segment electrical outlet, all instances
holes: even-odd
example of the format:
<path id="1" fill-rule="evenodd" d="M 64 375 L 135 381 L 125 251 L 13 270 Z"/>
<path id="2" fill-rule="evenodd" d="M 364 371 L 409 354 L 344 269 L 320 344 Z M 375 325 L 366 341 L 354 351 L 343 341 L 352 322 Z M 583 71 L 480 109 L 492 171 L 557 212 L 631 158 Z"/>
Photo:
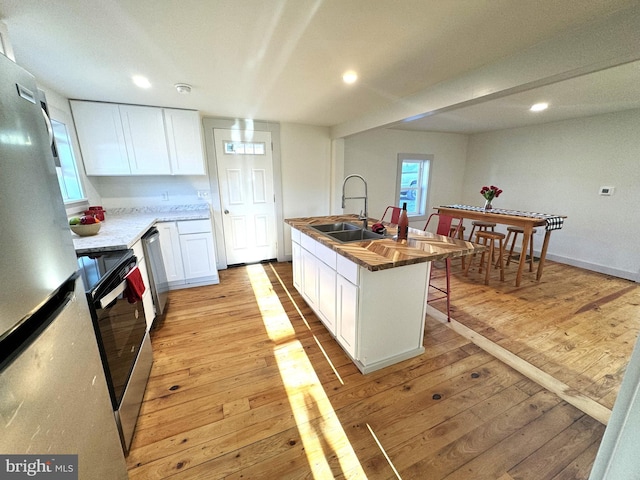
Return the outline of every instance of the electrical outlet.
<path id="1" fill-rule="evenodd" d="M 204 199 L 208 198 L 209 194 L 209 192 L 205 190 L 198 190 L 197 193 L 197 198 Z"/>
<path id="2" fill-rule="evenodd" d="M 162 193 L 162 200 L 164 201 L 168 201 L 169 199 L 169 193 L 170 192 L 166 191 Z"/>
<path id="3" fill-rule="evenodd" d="M 610 186 L 601 186 L 599 192 L 600 195 L 605 196 L 609 196 L 613 195 L 615 188 L 616 187 Z"/>

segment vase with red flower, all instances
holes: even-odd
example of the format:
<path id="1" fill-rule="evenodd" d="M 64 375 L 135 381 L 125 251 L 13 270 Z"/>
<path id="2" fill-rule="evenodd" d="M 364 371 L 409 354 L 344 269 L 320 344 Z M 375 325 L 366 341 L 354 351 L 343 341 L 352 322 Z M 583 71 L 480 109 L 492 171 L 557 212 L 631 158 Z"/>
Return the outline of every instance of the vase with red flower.
<path id="1" fill-rule="evenodd" d="M 492 185 L 488 187 L 487 186 L 483 186 L 480 192 L 483 197 L 485 198 L 484 211 L 488 211 L 492 209 L 492 200 L 498 197 L 503 191 L 497 187 Z"/>

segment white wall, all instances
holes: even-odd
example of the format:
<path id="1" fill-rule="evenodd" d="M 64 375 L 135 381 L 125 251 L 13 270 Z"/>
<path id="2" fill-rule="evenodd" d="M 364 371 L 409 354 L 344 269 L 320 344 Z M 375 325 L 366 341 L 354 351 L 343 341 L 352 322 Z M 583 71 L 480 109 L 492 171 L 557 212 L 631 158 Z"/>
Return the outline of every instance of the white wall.
<path id="1" fill-rule="evenodd" d="M 108 208 L 122 208 L 152 206 L 192 205 L 200 203 L 206 204 L 208 199 L 198 198 L 197 191 L 209 192 L 210 187 L 208 177 L 204 175 L 194 176 L 166 176 L 96 176 L 88 177 L 89 181 L 101 196 L 103 206 L 108 212 Z"/>
<path id="2" fill-rule="evenodd" d="M 280 127 L 280 132 L 283 196 L 283 218 L 315 216 L 321 216 L 330 214 L 331 142 L 329 134 L 329 128 L 304 125 L 283 123 Z M 285 256 L 290 259 L 291 252 L 290 229 L 284 228 Z"/>
<path id="3" fill-rule="evenodd" d="M 498 207 L 568 215 L 563 230 L 552 232 L 548 253 L 548 258 L 633 280 L 640 281 L 640 244 L 636 241 L 640 236 L 638 206 L 640 202 L 640 139 L 638 135 L 640 120 L 640 110 L 629 110 L 624 112 L 476 135 L 470 137 L 463 193 L 459 198 L 464 203 L 482 205 L 483 199 L 478 192 L 482 186 L 493 184 L 503 189 L 504 193 L 492 203 Z M 598 195 L 600 186 L 615 186 L 614 196 L 607 197 Z M 539 229 L 535 242 L 538 249 L 542 242 L 543 229 Z"/>
<path id="4" fill-rule="evenodd" d="M 432 166 L 427 209 L 427 213 L 433 213 L 432 208 L 439 205 L 459 202 L 462 194 L 462 185 L 467 153 L 468 136 L 459 134 L 414 132 L 388 129 L 364 132 L 345 139 L 345 162 L 344 175 L 359 174 L 365 178 L 368 185 L 369 207 L 369 217 L 380 218 L 387 206 L 396 204 L 397 153 L 434 154 Z M 361 201 L 347 201 L 344 213 L 358 213 L 362 207 Z M 357 195 L 356 185 L 351 185 L 351 181 L 347 184 L 348 196 Z M 424 228 L 424 221 L 410 223 L 414 228 Z"/>

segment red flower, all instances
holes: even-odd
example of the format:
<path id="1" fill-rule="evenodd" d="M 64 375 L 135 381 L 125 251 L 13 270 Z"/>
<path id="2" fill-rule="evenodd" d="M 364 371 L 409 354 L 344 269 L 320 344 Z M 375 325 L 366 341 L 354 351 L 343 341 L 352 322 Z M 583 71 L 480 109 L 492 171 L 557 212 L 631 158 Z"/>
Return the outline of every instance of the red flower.
<path id="1" fill-rule="evenodd" d="M 498 197 L 498 196 L 504 191 L 493 185 L 489 186 L 491 187 L 483 186 L 480 192 L 486 200 L 490 201 L 494 198 Z"/>

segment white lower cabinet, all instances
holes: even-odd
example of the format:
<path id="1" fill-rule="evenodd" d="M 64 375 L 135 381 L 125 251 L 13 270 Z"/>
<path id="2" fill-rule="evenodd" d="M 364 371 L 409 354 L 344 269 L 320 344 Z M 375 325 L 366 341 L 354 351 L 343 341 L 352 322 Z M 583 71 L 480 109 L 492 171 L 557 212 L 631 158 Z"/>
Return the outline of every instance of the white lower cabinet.
<path id="1" fill-rule="evenodd" d="M 326 327 L 335 337 L 336 333 L 336 271 L 321 261 L 318 261 L 318 265 L 317 288 L 318 288 L 317 303 L 318 314 Z"/>
<path id="2" fill-rule="evenodd" d="M 294 286 L 363 374 L 368 373 L 413 357 L 424 352 L 423 341 L 426 307 L 427 282 L 430 266 L 427 262 L 375 271 L 371 271 L 359 265 L 297 230 L 292 229 L 292 251 Z"/>
<path id="3" fill-rule="evenodd" d="M 293 285 L 298 291 L 302 290 L 302 263 L 301 252 L 302 250 L 299 244 L 300 243 L 292 242 L 292 256 L 293 278 Z"/>
<path id="4" fill-rule="evenodd" d="M 213 236 L 211 232 L 206 233 L 196 233 L 183 235 L 179 235 L 185 278 L 190 282 L 199 279 L 217 275 L 214 247 Z"/>
<path id="5" fill-rule="evenodd" d="M 171 289 L 219 283 L 219 278 L 216 266 L 214 242 L 210 220 L 187 220 L 174 222 L 160 222 L 156 224 L 160 234 L 160 241 L 169 287 Z"/>
<path id="6" fill-rule="evenodd" d="M 352 358 L 356 358 L 356 332 L 358 312 L 358 287 L 350 282 L 340 275 L 337 275 L 336 282 L 336 314 L 337 332 L 336 336 L 338 341 L 343 348 Z"/>
<path id="7" fill-rule="evenodd" d="M 312 253 L 303 248 L 301 253 L 302 263 L 302 294 L 309 305 L 313 308 L 317 308 L 318 301 L 317 297 L 318 291 L 317 292 L 318 280 L 318 268 L 317 263 L 318 261 Z"/>
<path id="8" fill-rule="evenodd" d="M 179 236 L 176 223 L 174 222 L 162 222 L 156 224 L 160 237 L 161 250 L 169 285 L 184 284 L 185 277 Z"/>

